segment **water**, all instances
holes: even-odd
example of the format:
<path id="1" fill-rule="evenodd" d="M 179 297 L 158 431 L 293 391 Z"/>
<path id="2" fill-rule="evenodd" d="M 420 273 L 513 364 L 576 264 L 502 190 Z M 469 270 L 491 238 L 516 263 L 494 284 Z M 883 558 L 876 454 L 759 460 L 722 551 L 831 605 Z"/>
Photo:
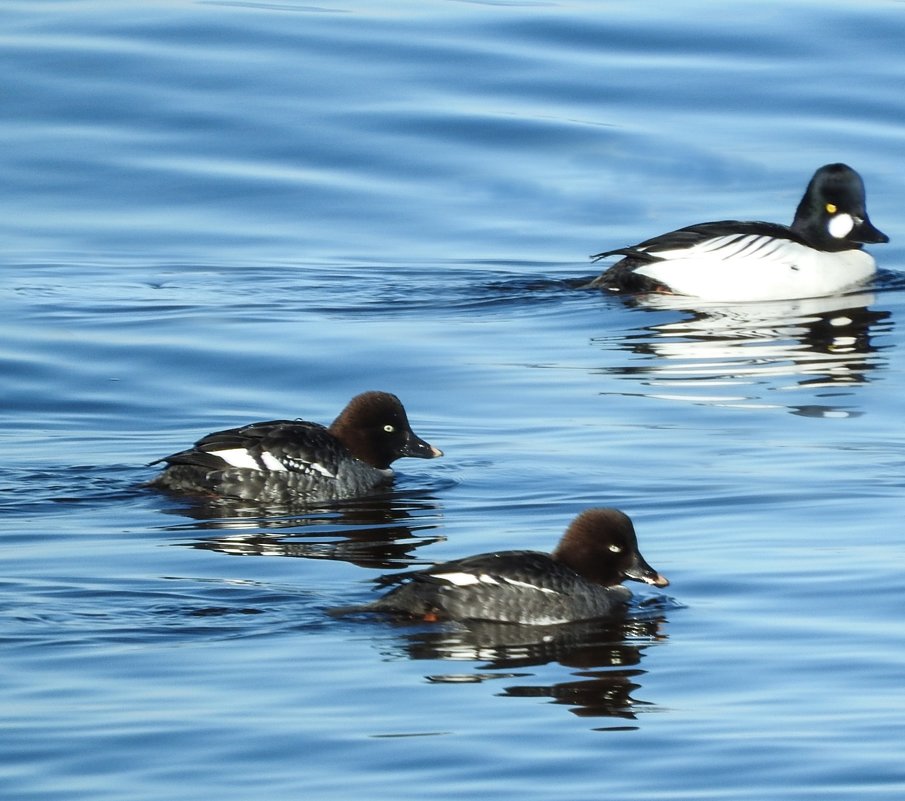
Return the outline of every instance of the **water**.
<path id="1" fill-rule="evenodd" d="M 904 8 L 897 2 L 769 3 L 377 3 L 9 2 L 0 9 L 2 232 L 2 517 L 0 795 L 8 799 L 483 798 L 900 798 L 905 790 L 902 593 L 904 231 L 899 220 Z M 788 221 L 813 169 L 829 161 L 848 161 L 866 178 L 870 216 L 892 243 L 872 248 L 883 270 L 874 287 L 841 299 L 728 307 L 666 302 L 641 307 L 574 287 L 595 271 L 586 256 L 695 221 L 731 217 Z M 501 547 L 551 548 L 578 510 L 606 503 L 633 515 L 645 557 L 673 582 L 664 593 L 640 586 L 628 621 L 539 632 L 412 626 L 330 616 L 330 608 L 367 600 L 381 572 Z M 415 430 L 447 453 L 441 461 L 401 461 L 395 491 L 383 498 L 300 512 L 196 504 L 146 491 L 147 463 L 221 426 L 286 416 L 327 422 L 362 389 L 390 389 L 404 400 Z"/>

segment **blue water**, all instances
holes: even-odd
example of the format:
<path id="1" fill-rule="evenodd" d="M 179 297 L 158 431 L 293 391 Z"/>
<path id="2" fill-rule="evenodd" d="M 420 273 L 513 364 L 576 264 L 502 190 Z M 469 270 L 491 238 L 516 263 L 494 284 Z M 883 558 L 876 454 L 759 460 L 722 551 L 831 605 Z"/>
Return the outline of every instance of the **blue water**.
<path id="1" fill-rule="evenodd" d="M 905 232 L 901 211 L 905 116 L 905 5 L 895 2 L 672 3 L 232 2 L 74 1 L 0 5 L 0 235 L 2 242 L 0 533 L 0 798 L 30 799 L 506 799 L 900 799 L 905 791 L 903 451 Z M 728 307 L 673 301 L 638 306 L 574 286 L 596 272 L 586 256 L 697 221 L 736 217 L 788 222 L 813 169 L 831 161 L 847 161 L 866 179 L 870 217 L 892 242 L 871 248 L 882 270 L 874 286 L 843 298 Z M 673 583 L 663 592 L 639 586 L 629 620 L 540 633 L 392 623 L 330 616 L 329 609 L 372 598 L 371 580 L 386 571 L 501 547 L 550 549 L 578 510 L 614 504 L 634 517 L 644 557 Z M 147 491 L 148 463 L 221 426 L 289 416 L 329 422 L 354 393 L 384 388 L 402 397 L 415 430 L 447 453 L 440 461 L 401 460 L 390 496 L 291 514 L 244 505 L 212 507 Z"/>

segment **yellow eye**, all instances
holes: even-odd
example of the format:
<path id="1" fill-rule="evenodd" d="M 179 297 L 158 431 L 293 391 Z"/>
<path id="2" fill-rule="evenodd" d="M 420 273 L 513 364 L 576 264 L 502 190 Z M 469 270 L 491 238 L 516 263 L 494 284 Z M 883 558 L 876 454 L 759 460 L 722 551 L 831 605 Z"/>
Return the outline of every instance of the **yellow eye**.
<path id="1" fill-rule="evenodd" d="M 385 424 L 383 428 L 385 432 L 390 433 L 391 433 L 395 430 L 393 426 L 390 424 Z"/>
<path id="2" fill-rule="evenodd" d="M 831 203 L 827 203 L 825 207 L 826 211 L 831 214 L 833 214 L 837 212 L 837 207 L 836 205 Z"/>

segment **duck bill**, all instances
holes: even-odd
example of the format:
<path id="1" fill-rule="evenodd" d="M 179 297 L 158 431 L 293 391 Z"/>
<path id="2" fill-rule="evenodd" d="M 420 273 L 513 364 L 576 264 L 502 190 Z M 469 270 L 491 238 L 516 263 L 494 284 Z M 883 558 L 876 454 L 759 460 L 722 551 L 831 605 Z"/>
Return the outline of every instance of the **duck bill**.
<path id="1" fill-rule="evenodd" d="M 869 219 L 865 216 L 856 226 L 849 235 L 849 239 L 857 242 L 866 244 L 889 243 L 889 237 L 873 226 Z"/>
<path id="2" fill-rule="evenodd" d="M 410 431 L 402 455 L 409 457 L 430 459 L 443 456 L 443 452 L 439 449 L 434 447 Z"/>
<path id="3" fill-rule="evenodd" d="M 669 585 L 668 579 L 660 574 L 649 565 L 640 554 L 637 554 L 633 565 L 625 571 L 625 577 L 627 578 L 658 587 L 665 587 Z"/>

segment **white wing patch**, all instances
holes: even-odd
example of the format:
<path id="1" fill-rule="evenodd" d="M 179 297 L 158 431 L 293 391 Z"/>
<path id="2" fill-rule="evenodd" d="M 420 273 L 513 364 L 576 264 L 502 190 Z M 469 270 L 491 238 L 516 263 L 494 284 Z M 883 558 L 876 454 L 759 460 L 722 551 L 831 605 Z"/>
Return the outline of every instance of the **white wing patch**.
<path id="1" fill-rule="evenodd" d="M 317 473 L 327 478 L 336 479 L 338 476 L 320 463 L 294 457 L 284 454 L 283 459 L 283 463 L 287 470 L 310 474 Z"/>
<path id="2" fill-rule="evenodd" d="M 461 587 L 481 584 L 488 585 L 498 585 L 502 584 L 555 595 L 559 594 L 555 590 L 504 576 L 496 577 L 486 574 L 477 574 L 465 572 L 433 573 L 434 578 L 442 580 Z"/>
<path id="3" fill-rule="evenodd" d="M 289 469 L 285 465 L 268 452 L 264 451 L 261 455 L 261 461 L 266 469 L 272 471 L 277 472 L 281 471 L 285 472 Z"/>
<path id="4" fill-rule="evenodd" d="M 503 577 L 505 582 L 510 585 L 524 588 L 549 594 L 560 594 L 550 588 L 538 586 L 525 582 L 514 579 Z"/>
<path id="5" fill-rule="evenodd" d="M 439 573 L 431 574 L 434 578 L 446 581 L 457 586 L 466 586 L 483 583 L 495 585 L 499 583 L 495 578 L 487 574 L 483 574 L 477 575 L 472 573 L 462 572 L 452 572 L 448 573 Z"/>
<path id="6" fill-rule="evenodd" d="M 222 459 L 233 467 L 259 470 L 260 466 L 257 461 L 246 449 L 239 448 L 214 451 L 210 451 L 211 454 Z"/>
<path id="7" fill-rule="evenodd" d="M 689 247 L 662 250 L 654 249 L 648 251 L 653 255 L 666 260 L 688 260 L 711 259 L 722 261 L 744 259 L 750 258 L 757 261 L 794 260 L 795 252 L 803 247 L 797 243 L 764 235 L 751 234 L 747 235 L 730 234 L 707 239 Z"/>
<path id="8" fill-rule="evenodd" d="M 215 451 L 209 451 L 212 455 L 220 457 L 231 466 L 237 468 L 255 470 L 265 470 L 273 472 L 288 472 L 295 470 L 302 472 L 316 473 L 328 478 L 334 479 L 338 477 L 328 469 L 319 463 L 287 458 L 285 463 L 266 450 L 260 454 L 260 460 L 243 448 L 234 448 Z"/>
<path id="9" fill-rule="evenodd" d="M 326 468 L 322 465 L 316 462 L 312 462 L 308 464 L 309 469 L 319 473 L 325 477 L 333 479 L 338 477 Z"/>

